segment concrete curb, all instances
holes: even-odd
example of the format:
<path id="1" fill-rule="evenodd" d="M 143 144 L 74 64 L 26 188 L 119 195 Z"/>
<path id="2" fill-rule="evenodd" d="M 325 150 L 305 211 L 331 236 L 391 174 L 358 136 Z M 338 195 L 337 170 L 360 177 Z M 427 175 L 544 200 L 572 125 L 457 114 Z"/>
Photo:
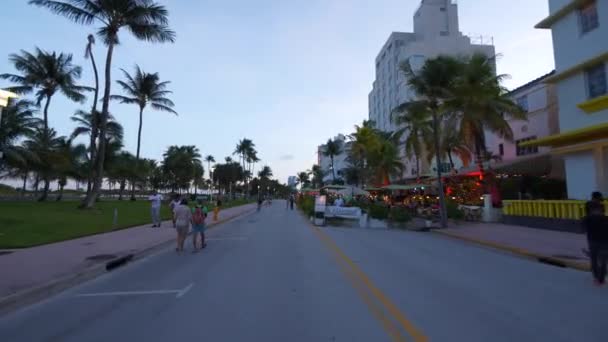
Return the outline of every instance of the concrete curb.
<path id="1" fill-rule="evenodd" d="M 71 274 L 53 279 L 46 283 L 25 289 L 4 297 L 0 298 L 0 316 L 4 315 L 30 305 L 34 304 L 77 285 L 93 279 L 101 275 L 112 271 L 134 261 L 139 260 L 163 250 L 176 241 L 173 238 L 145 248 L 135 253 L 122 255 L 105 263 L 101 263 L 78 271 Z M 255 212 L 255 208 L 239 214 L 230 216 L 226 218 L 210 223 L 207 229 L 212 229 L 220 225 L 251 214 Z"/>
<path id="2" fill-rule="evenodd" d="M 561 267 L 574 269 L 587 272 L 590 271 L 590 266 L 586 263 L 575 262 L 536 253 L 523 249 L 502 244 L 496 242 L 472 238 L 460 235 L 456 233 L 439 230 L 432 230 L 433 233 L 443 235 L 452 238 L 472 243 L 479 245 L 496 249 L 512 253 L 519 256 L 535 260 L 539 262 Z"/>

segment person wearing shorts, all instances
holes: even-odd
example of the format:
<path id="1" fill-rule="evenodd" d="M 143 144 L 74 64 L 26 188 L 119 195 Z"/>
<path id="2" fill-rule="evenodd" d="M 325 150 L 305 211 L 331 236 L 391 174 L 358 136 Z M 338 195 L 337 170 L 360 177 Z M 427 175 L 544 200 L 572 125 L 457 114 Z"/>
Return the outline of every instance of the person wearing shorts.
<path id="1" fill-rule="evenodd" d="M 192 219 L 192 212 L 188 206 L 188 202 L 185 198 L 181 200 L 180 204 L 175 207 L 174 212 L 174 218 L 176 226 L 177 238 L 177 243 L 176 252 L 183 252 L 184 248 L 184 242 L 189 231 L 190 226 Z"/>
<path id="2" fill-rule="evenodd" d="M 205 237 L 205 219 L 207 215 L 206 213 L 207 209 L 203 207 L 201 202 L 199 202 L 192 211 L 192 232 L 193 250 L 193 254 L 199 250 L 197 246 L 197 239 L 200 234 L 201 245 L 200 249 L 206 248 Z"/>

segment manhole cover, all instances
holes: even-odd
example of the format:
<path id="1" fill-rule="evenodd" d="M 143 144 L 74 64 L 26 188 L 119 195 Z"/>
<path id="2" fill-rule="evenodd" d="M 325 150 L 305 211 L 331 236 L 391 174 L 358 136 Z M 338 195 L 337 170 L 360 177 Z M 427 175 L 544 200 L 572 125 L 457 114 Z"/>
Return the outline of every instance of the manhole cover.
<path id="1" fill-rule="evenodd" d="M 575 260 L 580 260 L 584 258 L 582 258 L 577 256 L 569 255 L 553 255 L 553 257 L 562 259 Z"/>
<path id="2" fill-rule="evenodd" d="M 114 259 L 116 258 L 116 255 L 108 254 L 99 254 L 101 255 L 96 255 L 87 257 L 86 260 L 98 261 L 102 261 Z"/>
<path id="3" fill-rule="evenodd" d="M 12 251 L 0 251 L 0 255 L 6 255 L 11 254 L 14 252 Z"/>

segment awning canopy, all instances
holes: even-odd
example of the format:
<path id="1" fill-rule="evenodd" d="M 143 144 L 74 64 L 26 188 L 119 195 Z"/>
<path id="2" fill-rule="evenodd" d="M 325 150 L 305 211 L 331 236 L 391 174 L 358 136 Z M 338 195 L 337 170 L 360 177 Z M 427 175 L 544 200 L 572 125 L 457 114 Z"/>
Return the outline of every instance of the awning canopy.
<path id="1" fill-rule="evenodd" d="M 393 184 L 382 187 L 382 189 L 389 190 L 396 190 L 394 191 L 401 190 L 405 191 L 408 190 L 412 190 L 418 188 L 430 187 L 428 186 L 430 185 L 420 184 L 414 184 L 402 185 L 396 184 Z"/>
<path id="2" fill-rule="evenodd" d="M 336 190 L 341 190 L 349 188 L 347 186 L 335 185 L 329 185 L 321 188 L 321 190 L 325 190 L 329 189 Z"/>
<path id="3" fill-rule="evenodd" d="M 565 132 L 529 141 L 521 143 L 518 145 L 522 147 L 535 146 L 541 146 L 562 147 L 591 141 L 595 140 L 608 138 L 608 122 L 579 129 L 572 130 Z"/>

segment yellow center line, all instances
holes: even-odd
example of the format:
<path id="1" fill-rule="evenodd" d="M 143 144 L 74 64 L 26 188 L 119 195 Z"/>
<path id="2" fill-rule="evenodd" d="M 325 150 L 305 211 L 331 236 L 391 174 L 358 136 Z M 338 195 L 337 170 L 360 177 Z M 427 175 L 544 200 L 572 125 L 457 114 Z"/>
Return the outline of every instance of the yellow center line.
<path id="1" fill-rule="evenodd" d="M 415 327 L 399 309 L 371 280 L 338 246 L 331 238 L 331 237 L 318 228 L 312 227 L 313 230 L 320 239 L 334 254 L 339 262 L 338 263 L 349 278 L 372 312 L 381 322 L 386 330 L 394 341 L 404 341 L 399 331 L 393 326 L 392 322 L 387 320 L 387 316 L 389 315 L 412 337 L 415 342 L 425 342 L 429 340 L 419 329 Z M 387 315 L 382 312 L 378 313 L 378 305 L 370 305 L 369 301 L 373 301 L 373 299 L 377 300 L 389 314 Z"/>

